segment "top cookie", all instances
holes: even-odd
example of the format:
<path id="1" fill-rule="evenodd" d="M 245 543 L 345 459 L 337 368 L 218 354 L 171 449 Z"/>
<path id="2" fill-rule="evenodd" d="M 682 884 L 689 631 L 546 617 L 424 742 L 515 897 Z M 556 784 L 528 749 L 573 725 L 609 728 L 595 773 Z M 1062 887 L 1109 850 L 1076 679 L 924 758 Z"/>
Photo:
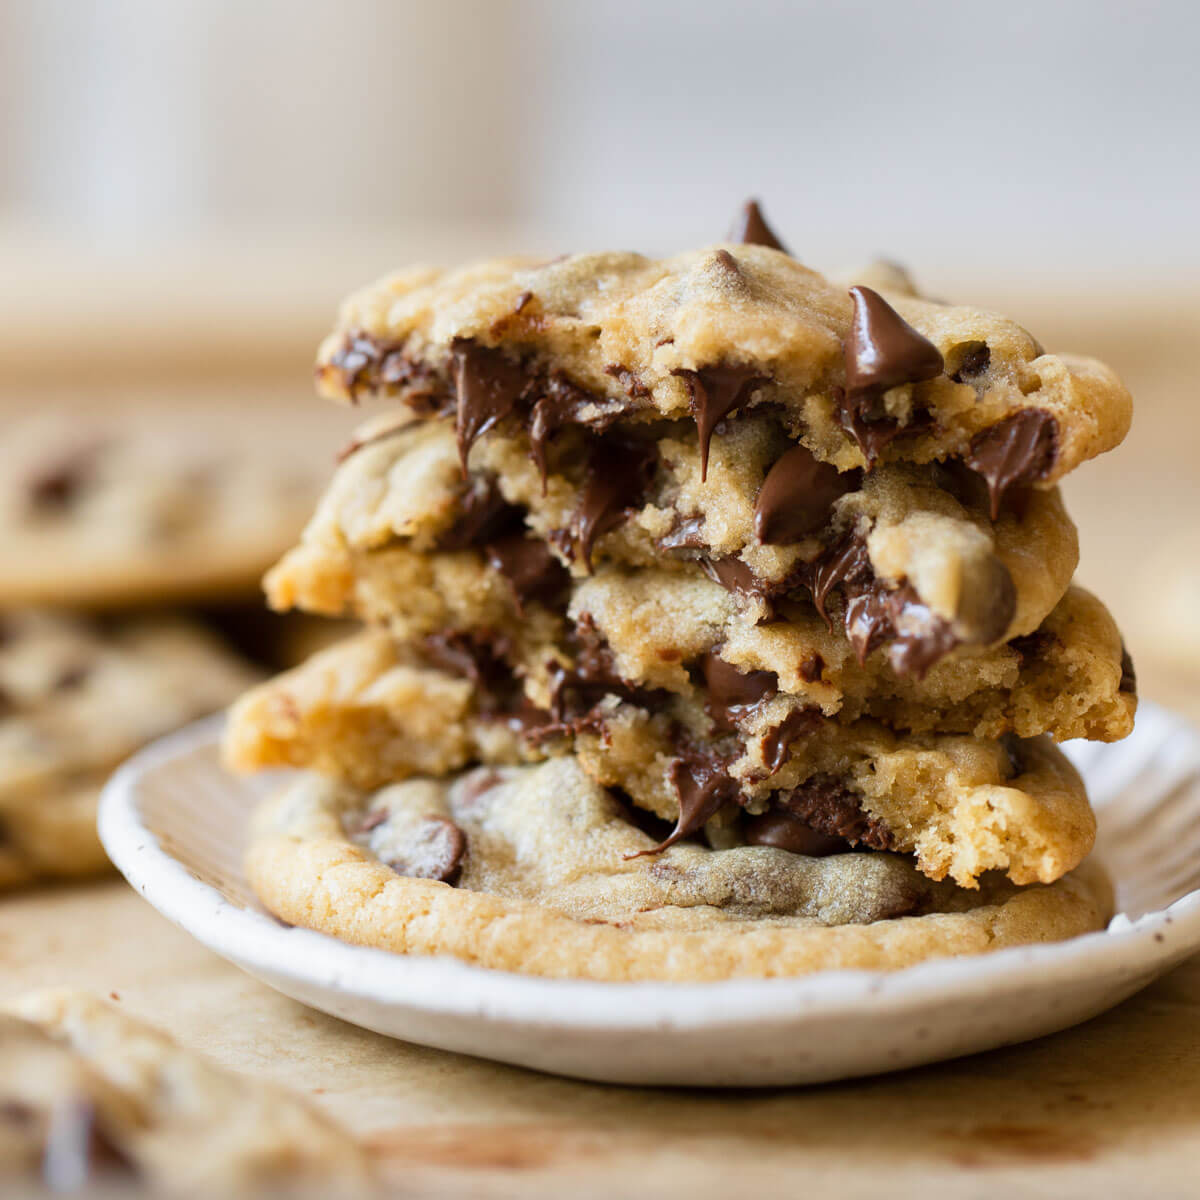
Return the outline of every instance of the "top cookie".
<path id="1" fill-rule="evenodd" d="M 542 465 L 562 430 L 577 426 L 598 434 L 617 424 L 692 417 L 704 455 L 738 415 L 768 406 L 779 411 L 789 435 L 840 472 L 895 461 L 961 460 L 987 480 L 994 512 L 1015 489 L 1050 487 L 1076 466 L 1120 443 L 1131 422 L 1131 397 L 1111 370 L 1090 358 L 1046 354 L 1034 337 L 1010 320 L 978 309 L 937 303 L 912 295 L 901 278 L 882 278 L 893 290 L 838 286 L 773 246 L 727 243 L 656 261 L 634 253 L 583 254 L 542 262 L 509 258 L 448 271 L 420 267 L 394 274 L 349 298 L 318 356 L 318 385 L 327 396 L 354 399 L 364 394 L 397 396 L 418 412 L 454 414 L 462 456 L 493 426 L 524 425 Z"/>

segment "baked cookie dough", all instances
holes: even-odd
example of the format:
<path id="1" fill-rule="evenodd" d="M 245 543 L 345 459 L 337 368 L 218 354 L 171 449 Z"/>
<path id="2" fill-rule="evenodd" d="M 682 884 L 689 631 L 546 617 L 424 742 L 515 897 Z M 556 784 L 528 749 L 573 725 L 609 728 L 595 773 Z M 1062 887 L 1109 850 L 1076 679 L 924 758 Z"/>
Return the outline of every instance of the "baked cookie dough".
<path id="1" fill-rule="evenodd" d="M 846 852 L 845 845 L 811 846 L 812 853 L 795 853 L 766 843 L 718 849 L 680 843 L 654 856 L 655 837 L 634 825 L 624 807 L 568 756 L 532 768 L 482 768 L 454 778 L 412 780 L 371 795 L 311 775 L 297 780 L 258 812 L 247 858 L 248 876 L 266 907 L 281 919 L 359 944 L 401 953 L 450 955 L 476 965 L 552 977 L 680 982 L 789 976 L 835 968 L 897 969 L 931 958 L 981 953 L 1006 946 L 1060 940 L 1103 927 L 1112 909 L 1107 883 L 1091 869 L 1068 874 L 1053 884 L 1020 888 L 989 875 L 976 892 L 928 880 L 902 858 L 888 853 Z"/>
<path id="2" fill-rule="evenodd" d="M 553 712 L 531 706 L 517 683 L 499 667 L 497 681 L 452 673 L 378 632 L 363 634 L 251 692 L 233 707 L 226 735 L 226 760 L 243 770 L 285 765 L 309 768 L 366 789 L 418 774 L 445 775 L 474 762 L 510 764 L 576 751 L 586 772 L 674 826 L 674 840 L 716 820 L 716 833 L 742 810 L 754 815 L 807 813 L 826 831 L 848 822 L 866 822 L 865 845 L 916 854 L 919 869 L 937 879 L 949 875 L 968 888 L 987 870 L 1005 870 L 1016 882 L 1051 881 L 1080 862 L 1094 842 L 1095 824 L 1082 784 L 1058 751 L 1045 740 L 985 739 L 934 734 L 897 734 L 874 721 L 842 723 L 777 696 L 763 695 L 740 706 L 724 680 L 702 697 L 640 694 L 601 674 L 572 682 Z"/>
<path id="3" fill-rule="evenodd" d="M 96 802 L 101 785 L 123 759 L 147 742 L 195 718 L 222 707 L 258 679 L 258 672 L 226 650 L 216 638 L 191 623 L 176 619 L 88 620 L 40 610 L 18 610 L 0 614 L 0 889 L 42 878 L 64 878 L 95 873 L 108 865 L 96 834 Z"/>
<path id="4" fill-rule="evenodd" d="M 960 461 L 985 478 L 997 510 L 1014 487 L 1048 487 L 1086 460 L 1117 445 L 1129 429 L 1129 394 L 1108 368 L 1090 359 L 1045 353 L 1033 336 L 1003 317 L 968 307 L 937 304 L 902 290 L 884 293 L 863 285 L 843 289 L 771 245 L 726 243 L 655 261 L 634 253 L 582 254 L 544 262 L 506 258 L 449 271 L 419 266 L 390 276 L 349 298 L 318 356 L 318 387 L 331 397 L 396 396 L 416 412 L 454 415 L 463 456 L 493 428 L 526 427 L 544 459 L 563 430 L 582 428 L 594 434 L 661 420 L 693 419 L 704 447 L 722 436 L 717 427 L 763 407 L 779 410 L 791 436 L 840 472 L 891 461 Z"/>
<path id="5" fill-rule="evenodd" d="M 0 1011 L 0 1182 L 22 1189 L 40 1179 L 47 1193 L 194 1196 L 236 1195 L 345 1196 L 364 1194 L 371 1178 L 365 1156 L 347 1133 L 284 1089 L 216 1067 L 156 1030 L 83 992 L 54 991 L 17 998 Z"/>
<path id="6" fill-rule="evenodd" d="M 121 406 L 48 411 L 4 421 L 4 471 L 0 473 L 0 604 L 105 607 L 246 594 L 300 531 L 332 467 L 326 422 L 309 423 L 291 416 L 276 421 L 268 435 L 246 429 L 246 408 L 214 404 L 207 406 Z"/>
<path id="7" fill-rule="evenodd" d="M 760 621 L 788 601 L 838 612 L 838 625 L 861 653 L 880 646 L 908 672 L 919 674 L 958 645 L 987 645 L 1033 632 L 1066 591 L 1078 557 L 1077 535 L 1056 490 L 1027 493 L 1020 509 L 989 518 L 985 487 L 967 471 L 901 465 L 840 474 L 789 443 L 777 420 L 763 413 L 737 423 L 710 456 L 704 480 L 696 431 L 676 426 L 651 441 L 627 442 L 599 476 L 592 464 L 542 479 L 525 436 L 493 436 L 479 445 L 470 474 L 461 474 L 453 432 L 445 422 L 417 422 L 363 434 L 344 461 L 301 541 L 267 577 L 268 597 L 274 607 L 372 616 L 401 614 L 408 573 L 454 572 L 455 558 L 439 568 L 438 555 L 467 555 L 489 568 L 489 586 L 473 588 L 484 607 L 476 622 L 523 621 L 530 604 L 551 602 L 603 565 L 685 571 L 699 567 L 726 585 L 742 607 Z M 397 596 L 374 594 L 390 566 L 397 574 Z M 444 589 L 449 595 L 465 590 L 450 577 Z"/>

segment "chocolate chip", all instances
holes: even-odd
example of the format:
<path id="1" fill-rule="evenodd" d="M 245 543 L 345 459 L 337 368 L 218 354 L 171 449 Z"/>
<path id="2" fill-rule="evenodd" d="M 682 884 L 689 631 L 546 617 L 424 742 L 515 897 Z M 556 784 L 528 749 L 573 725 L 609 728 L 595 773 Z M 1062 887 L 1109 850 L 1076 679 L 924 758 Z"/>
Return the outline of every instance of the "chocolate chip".
<path id="1" fill-rule="evenodd" d="M 657 465 L 657 451 L 653 445 L 613 435 L 591 443 L 584 488 L 567 530 L 560 532 L 557 540 L 570 559 L 581 559 L 590 573 L 592 567 L 592 552 L 596 539 L 618 527 L 643 501 Z"/>
<path id="2" fill-rule="evenodd" d="M 835 416 L 844 429 L 855 439 L 870 466 L 874 464 L 885 446 L 902 432 L 911 433 L 922 427 L 916 421 L 931 422 L 930 414 L 915 415 L 903 429 L 897 419 L 888 415 L 881 399 L 888 389 L 937 377 L 943 370 L 943 358 L 935 346 L 913 328 L 872 288 L 857 286 L 850 289 L 854 312 L 850 331 L 843 346 L 846 387 L 835 403 Z"/>
<path id="3" fill-rule="evenodd" d="M 752 710 L 778 692 L 778 678 L 773 671 L 755 670 L 744 672 L 723 660 L 717 652 L 707 652 L 700 661 L 706 693 L 705 707 L 719 730 L 730 730 L 747 717 Z"/>
<path id="4" fill-rule="evenodd" d="M 679 368 L 672 373 L 685 380 L 689 390 L 692 413 L 696 421 L 702 456 L 702 480 L 706 479 L 711 438 L 716 425 L 733 411 L 748 402 L 754 390 L 769 381 L 769 377 L 759 373 L 751 366 L 731 364 L 718 364 L 694 370 Z"/>
<path id="5" fill-rule="evenodd" d="M 484 714 L 509 713 L 519 708 L 523 695 L 523 687 L 506 660 L 513 650 L 507 639 L 482 631 L 468 633 L 452 630 L 425 635 L 421 644 L 424 657 L 434 667 L 470 681 L 474 687 L 476 707 Z"/>
<path id="6" fill-rule="evenodd" d="M 53 690 L 59 692 L 73 690 L 83 684 L 91 673 L 91 665 L 86 663 L 72 663 L 63 668 L 55 679 L 53 685 Z"/>
<path id="7" fill-rule="evenodd" d="M 388 812 L 381 808 L 364 814 L 360 820 L 354 827 L 353 832 L 357 835 L 365 835 L 382 825 L 388 818 Z"/>
<path id="8" fill-rule="evenodd" d="M 453 524 L 438 537 L 435 548 L 442 551 L 457 551 L 482 546 L 489 542 L 520 533 L 524 527 L 524 510 L 505 501 L 494 479 L 473 473 L 465 480 L 458 500 L 457 513 Z"/>
<path id="9" fill-rule="evenodd" d="M 711 752 L 686 751 L 670 763 L 668 774 L 679 801 L 679 817 L 670 835 L 653 848 L 625 856 L 630 859 L 658 853 L 698 830 L 721 809 L 728 804 L 736 803 L 741 794 L 740 785 L 728 775 L 726 760 Z"/>
<path id="10" fill-rule="evenodd" d="M 777 794 L 776 803 L 816 831 L 828 837 L 842 839 L 854 846 L 863 845 L 876 850 L 890 850 L 894 844 L 894 836 L 880 820 L 864 813 L 860 799 L 842 782 L 828 775 L 816 775 L 794 789 Z"/>
<path id="11" fill-rule="evenodd" d="M 1022 669 L 1046 656 L 1050 649 L 1057 644 L 1058 640 L 1054 633 L 1040 629 L 1012 639 L 1006 645 L 1020 656 Z"/>
<path id="12" fill-rule="evenodd" d="M 709 578 L 729 591 L 752 597 L 765 596 L 767 585 L 755 575 L 751 568 L 739 558 L 731 556 L 716 558 L 701 558 L 700 565 Z"/>
<path id="13" fill-rule="evenodd" d="M 552 605 L 562 596 L 569 582 L 569 574 L 543 541 L 517 533 L 486 545 L 485 552 L 489 566 L 503 576 L 511 588 L 518 613 L 523 614 L 526 603 L 536 601 Z"/>
<path id="14" fill-rule="evenodd" d="M 403 390 L 408 407 L 423 415 L 442 415 L 452 408 L 453 400 L 431 367 L 407 355 L 402 342 L 375 337 L 361 330 L 347 332 L 338 348 L 330 357 L 329 369 L 339 372 L 344 390 L 356 401 L 360 391 L 382 389 L 390 391 Z"/>
<path id="15" fill-rule="evenodd" d="M 430 814 L 422 820 L 415 834 L 404 848 L 403 855 L 394 855 L 386 860 L 386 864 L 398 874 L 408 877 L 428 879 L 454 885 L 460 876 L 467 843 L 464 832 L 449 818 L 439 815 Z"/>
<path id="16" fill-rule="evenodd" d="M 523 368 L 498 349 L 485 347 L 469 340 L 458 340 L 452 348 L 453 375 L 457 402 L 456 431 L 461 462 L 465 477 L 469 452 L 475 440 L 517 409 L 529 385 L 529 379 Z"/>
<path id="17" fill-rule="evenodd" d="M 800 665 L 799 674 L 802 680 L 809 683 L 820 681 L 825 666 L 825 662 L 819 653 L 814 652 L 805 658 Z"/>
<path id="18" fill-rule="evenodd" d="M 1057 454 L 1058 424 L 1052 414 L 1040 409 L 1021 409 L 974 436 L 964 462 L 986 480 L 990 496 L 992 520 L 997 519 L 1006 494 L 1012 488 L 1033 483 L 1047 476 L 1055 463 Z"/>
<path id="19" fill-rule="evenodd" d="M 726 239 L 729 243 L 752 245 L 760 245 L 788 253 L 785 247 L 767 224 L 757 202 L 751 198 L 743 205 Z"/>
<path id="20" fill-rule="evenodd" d="M 781 723 L 770 730 L 762 737 L 761 754 L 769 774 L 775 774 L 787 762 L 791 745 L 800 737 L 810 735 L 820 729 L 825 719 L 818 709 L 795 709 Z"/>
<path id="21" fill-rule="evenodd" d="M 1133 661 L 1127 649 L 1122 642 L 1121 675 L 1118 688 L 1119 692 L 1136 695 L 1137 689 L 1136 673 Z"/>
<path id="22" fill-rule="evenodd" d="M 637 374 L 625 366 L 613 363 L 605 366 L 605 374 L 616 379 L 631 398 L 644 399 L 651 395 L 650 389 L 645 385 Z"/>
<path id="23" fill-rule="evenodd" d="M 990 348 L 986 342 L 979 341 L 965 344 L 956 348 L 957 365 L 952 372 L 948 372 L 954 381 L 960 383 L 982 374 L 990 365 Z"/>
<path id="24" fill-rule="evenodd" d="M 669 532 L 658 539 L 658 546 L 664 550 L 687 549 L 699 549 L 707 546 L 707 542 L 701 534 L 701 530 L 704 524 L 704 517 L 700 515 L 684 518 L 676 512 L 673 527 Z"/>
<path id="25" fill-rule="evenodd" d="M 102 446 L 97 441 L 84 446 L 77 447 L 62 457 L 38 470 L 27 482 L 27 492 L 31 506 L 42 512 L 61 512 L 74 504 L 93 479 Z"/>
<path id="26" fill-rule="evenodd" d="M 791 544 L 823 528 L 828 523 L 834 503 L 842 496 L 861 487 L 862 472 L 857 470 L 840 473 L 832 465 L 818 461 L 804 446 L 796 445 L 789 450 L 770 468 L 756 501 L 754 518 L 756 535 L 762 543 L 780 545 Z"/>
<path id="27" fill-rule="evenodd" d="M 851 848 L 844 839 L 825 835 L 807 825 L 791 813 L 784 810 L 774 809 L 761 815 L 748 818 L 743 826 L 747 844 L 774 847 L 810 857 L 823 857 L 846 852 Z"/>

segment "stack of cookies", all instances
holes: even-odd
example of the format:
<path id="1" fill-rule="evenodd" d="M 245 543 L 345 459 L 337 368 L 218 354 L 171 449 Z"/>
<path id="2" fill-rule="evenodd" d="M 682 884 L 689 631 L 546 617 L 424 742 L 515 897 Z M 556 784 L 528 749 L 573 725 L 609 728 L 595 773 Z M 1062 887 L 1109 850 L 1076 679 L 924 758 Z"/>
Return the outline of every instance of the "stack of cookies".
<path id="1" fill-rule="evenodd" d="M 1010 319 L 922 298 L 902 271 L 885 264 L 835 283 L 789 255 L 751 204 L 726 243 L 660 261 L 620 252 L 402 271 L 349 298 L 318 359 L 319 390 L 334 399 L 384 401 L 351 444 L 303 539 L 266 578 L 272 606 L 363 618 L 368 629 L 243 697 L 230 720 L 226 753 L 237 768 L 309 767 L 259 814 L 248 867 L 257 892 L 278 917 L 362 943 L 546 975 L 622 979 L 702 979 L 789 974 L 836 966 L 898 967 L 924 958 L 1072 936 L 1104 925 L 1112 902 L 1100 871 L 1086 864 L 1096 827 L 1081 780 L 1054 743 L 1126 736 L 1136 711 L 1133 671 L 1112 618 L 1097 599 L 1072 584 L 1078 541 L 1056 486 L 1071 469 L 1118 444 L 1130 425 L 1130 396 L 1111 371 L 1093 360 L 1050 353 Z"/>

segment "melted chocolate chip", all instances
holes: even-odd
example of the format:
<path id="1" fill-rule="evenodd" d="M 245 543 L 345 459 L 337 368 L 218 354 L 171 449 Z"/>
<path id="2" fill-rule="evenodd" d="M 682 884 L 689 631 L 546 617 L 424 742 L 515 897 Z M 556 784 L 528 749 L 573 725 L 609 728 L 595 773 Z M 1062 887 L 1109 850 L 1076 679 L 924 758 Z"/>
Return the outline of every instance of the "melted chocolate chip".
<path id="1" fill-rule="evenodd" d="M 841 782 L 828 775 L 816 775 L 796 788 L 777 794 L 776 803 L 816 831 L 828 837 L 842 839 L 854 846 L 863 845 L 876 850 L 890 850 L 894 844 L 894 836 L 880 820 L 864 813 L 859 798 Z"/>
<path id="2" fill-rule="evenodd" d="M 577 620 L 571 634 L 574 645 L 574 662 L 571 668 L 556 666 L 551 673 L 551 715 L 564 729 L 590 717 L 593 709 L 607 696 L 614 695 L 623 700 L 637 701 L 648 706 L 664 695 L 658 691 L 641 689 L 625 680 L 618 672 L 611 648 L 597 628 L 590 614 L 582 613 Z"/>
<path id="3" fill-rule="evenodd" d="M 374 337 L 360 330 L 349 332 L 338 349 L 330 357 L 330 368 L 340 373 L 343 386 L 351 398 L 356 401 L 360 392 L 382 389 L 387 391 L 404 390 L 407 405 L 422 415 L 441 415 L 451 409 L 453 401 L 430 366 L 408 356 L 402 342 Z"/>
<path id="4" fill-rule="evenodd" d="M 427 879 L 454 885 L 461 875 L 462 862 L 467 846 L 465 834 L 451 819 L 430 813 L 421 823 L 417 832 L 401 854 L 392 856 L 385 860 L 387 865 L 398 874 L 406 877 Z"/>
<path id="5" fill-rule="evenodd" d="M 833 546 L 806 569 L 814 605 L 832 632 L 833 624 L 827 607 L 835 589 L 844 596 L 843 625 L 861 664 L 875 648 L 890 641 L 889 659 L 896 674 L 922 678 L 932 665 L 960 643 L 950 624 L 929 609 L 909 584 L 890 591 L 874 574 L 863 539 L 854 533 Z"/>
<path id="6" fill-rule="evenodd" d="M 519 706 L 523 691 L 506 660 L 512 649 L 506 639 L 482 633 L 467 633 L 449 630 L 438 633 L 426 635 L 422 642 L 422 650 L 427 661 L 436 668 L 469 680 L 474 685 L 476 704 L 481 712 L 488 713 L 513 711 Z"/>
<path id="7" fill-rule="evenodd" d="M 706 693 L 705 707 L 719 730 L 731 730 L 757 706 L 778 693 L 778 678 L 774 672 L 758 670 L 743 672 L 723 659 L 715 652 L 708 652 L 700 661 Z"/>
<path id="8" fill-rule="evenodd" d="M 761 245 L 787 253 L 786 248 L 766 223 L 758 203 L 752 198 L 743 205 L 726 239 L 729 243 L 752 245 Z"/>
<path id="9" fill-rule="evenodd" d="M 597 538 L 617 527 L 642 503 L 657 465 L 657 452 L 653 445 L 616 436 L 596 440 L 591 445 L 586 480 L 578 506 L 572 515 L 568 529 L 561 532 L 557 540 L 569 558 L 582 560 L 590 573 L 592 566 L 592 549 Z"/>
<path id="10" fill-rule="evenodd" d="M 522 530 L 524 525 L 524 513 L 522 509 L 505 501 L 493 479 L 473 473 L 465 482 L 458 503 L 458 511 L 453 525 L 439 536 L 435 548 L 444 551 L 457 551 L 481 546 L 491 541 L 507 537 Z"/>
<path id="11" fill-rule="evenodd" d="M 1021 409 L 976 435 L 965 458 L 966 464 L 984 478 L 989 488 L 992 520 L 997 519 L 1006 494 L 1012 488 L 1030 484 L 1047 476 L 1055 463 L 1057 452 L 1058 428 L 1055 418 L 1042 409 Z"/>
<path id="12" fill-rule="evenodd" d="M 672 372 L 684 379 L 689 389 L 692 413 L 696 421 L 702 456 L 702 480 L 706 479 L 711 438 L 717 424 L 736 409 L 747 403 L 755 389 L 769 381 L 769 377 L 759 374 L 749 365 L 719 364 L 695 370 L 681 368 Z"/>
<path id="13" fill-rule="evenodd" d="M 990 348 L 986 342 L 974 342 L 960 348 L 961 354 L 958 365 L 951 377 L 955 382 L 961 383 L 985 372 L 989 366 L 991 353 Z"/>
<path id="14" fill-rule="evenodd" d="M 743 826 L 747 844 L 774 847 L 810 857 L 823 857 L 846 852 L 851 848 L 844 839 L 820 833 L 786 810 L 774 809 L 761 815 L 748 818 Z"/>
<path id="15" fill-rule="evenodd" d="M 937 348 L 913 328 L 872 288 L 857 286 L 849 290 L 855 307 L 851 327 L 843 347 L 846 381 L 845 391 L 837 400 L 835 414 L 840 424 L 856 441 L 870 465 L 874 464 L 885 446 L 902 433 L 913 433 L 920 427 L 918 421 L 930 422 L 930 414 L 914 415 L 905 428 L 886 412 L 882 397 L 890 388 L 933 378 L 942 373 L 944 362 Z"/>
<path id="16" fill-rule="evenodd" d="M 683 518 L 676 514 L 675 523 L 670 531 L 657 540 L 659 547 L 664 550 L 687 549 L 698 549 L 706 546 L 707 542 L 701 533 L 705 518 L 698 516 Z"/>
<path id="17" fill-rule="evenodd" d="M 710 752 L 686 751 L 670 764 L 669 777 L 678 797 L 680 813 L 676 824 L 669 836 L 653 848 L 626 856 L 632 858 L 658 853 L 697 831 L 722 808 L 738 801 L 741 794 L 740 785 L 727 774 L 727 761 Z"/>
<path id="18" fill-rule="evenodd" d="M 517 409 L 530 383 L 529 377 L 519 363 L 512 361 L 501 350 L 482 346 L 472 341 L 464 340 L 455 343 L 452 352 L 453 373 L 457 405 L 456 430 L 460 457 L 465 476 L 469 451 L 475 440 Z"/>
<path id="19" fill-rule="evenodd" d="M 800 737 L 813 734 L 821 727 L 825 719 L 817 709 L 798 709 L 793 711 L 778 725 L 769 730 L 763 737 L 761 745 L 762 757 L 770 775 L 776 773 L 787 762 L 791 745 Z"/>
<path id="20" fill-rule="evenodd" d="M 776 545 L 791 544 L 823 528 L 828 523 L 834 503 L 842 496 L 861 487 L 862 472 L 857 470 L 840 473 L 832 465 L 818 461 L 804 446 L 796 445 L 789 450 L 770 468 L 756 501 L 754 518 L 756 535 L 761 542 Z"/>
<path id="21" fill-rule="evenodd" d="M 596 433 L 606 431 L 616 420 L 634 407 L 631 403 L 587 391 L 572 383 L 559 373 L 554 373 L 537 387 L 537 397 L 529 414 L 528 425 L 532 454 L 541 475 L 544 490 L 546 485 L 548 470 L 546 454 L 549 443 L 564 426 L 581 425 Z"/>
<path id="22" fill-rule="evenodd" d="M 545 542 L 517 533 L 488 544 L 485 553 L 490 567 L 502 575 L 511 587 L 518 612 L 523 614 L 526 603 L 534 601 L 552 605 L 562 597 L 569 581 L 569 573 L 553 555 Z"/>
<path id="23" fill-rule="evenodd" d="M 27 482 L 27 493 L 32 507 L 43 512 L 60 512 L 72 506 L 90 483 L 96 468 L 101 447 L 96 442 L 74 450 L 34 474 Z"/>
<path id="24" fill-rule="evenodd" d="M 1027 634 L 1012 639 L 1006 644 L 1020 656 L 1022 669 L 1045 656 L 1051 648 L 1057 644 L 1058 640 L 1054 634 L 1048 631 L 1039 629 Z"/>
<path id="25" fill-rule="evenodd" d="M 1127 649 L 1122 643 L 1121 674 L 1118 688 L 1119 692 L 1136 695 L 1137 689 L 1136 673 L 1133 661 Z"/>
<path id="26" fill-rule="evenodd" d="M 804 659 L 799 668 L 799 673 L 802 680 L 809 683 L 817 682 L 821 679 L 825 664 L 822 656 L 815 652 Z"/>
<path id="27" fill-rule="evenodd" d="M 644 399 L 651 395 L 650 389 L 644 384 L 638 375 L 627 367 L 615 363 L 607 365 L 604 369 L 606 374 L 616 379 L 622 386 L 631 398 Z"/>
<path id="28" fill-rule="evenodd" d="M 702 568 L 711 579 L 729 591 L 753 597 L 765 595 L 766 586 L 740 558 L 731 556 L 718 558 L 704 558 L 700 560 Z"/>

